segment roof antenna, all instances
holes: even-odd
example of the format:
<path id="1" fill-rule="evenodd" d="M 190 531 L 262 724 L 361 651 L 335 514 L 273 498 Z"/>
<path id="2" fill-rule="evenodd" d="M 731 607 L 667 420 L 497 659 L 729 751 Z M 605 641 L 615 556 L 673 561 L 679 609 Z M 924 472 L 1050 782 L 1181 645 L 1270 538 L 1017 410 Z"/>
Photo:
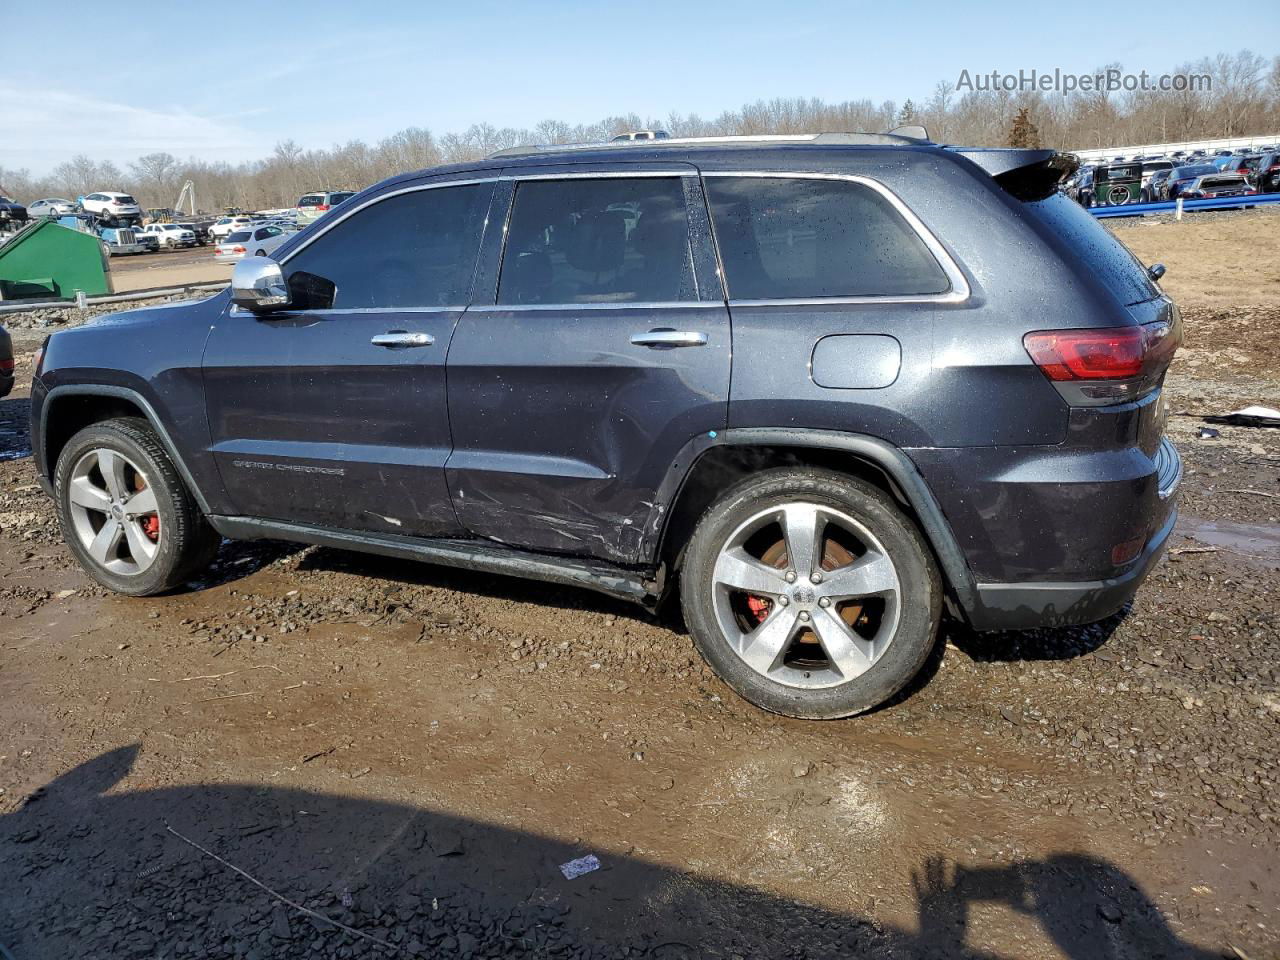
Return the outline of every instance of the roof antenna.
<path id="1" fill-rule="evenodd" d="M 926 128 L 922 125 L 902 125 L 888 131 L 888 135 L 898 136 L 926 141 L 930 140 Z"/>

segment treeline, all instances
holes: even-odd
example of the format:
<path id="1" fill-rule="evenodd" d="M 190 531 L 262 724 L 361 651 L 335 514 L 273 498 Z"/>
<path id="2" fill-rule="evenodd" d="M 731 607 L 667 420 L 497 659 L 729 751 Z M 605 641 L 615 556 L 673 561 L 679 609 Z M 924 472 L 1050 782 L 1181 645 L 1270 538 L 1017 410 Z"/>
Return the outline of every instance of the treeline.
<path id="1" fill-rule="evenodd" d="M 117 189 L 135 194 L 145 207 L 171 206 L 185 180 L 193 180 L 199 205 L 210 212 L 229 207 L 256 209 L 290 206 L 307 190 L 361 188 L 396 173 L 451 162 L 469 161 L 514 145 L 604 141 L 624 130 L 660 128 L 677 137 L 837 131 L 883 131 L 904 123 L 923 123 L 935 141 L 996 146 L 1025 142 L 1029 132 L 1041 145 L 1071 149 L 1280 133 L 1280 62 L 1244 50 L 1174 67 L 1168 73 L 1208 75 L 1211 83 L 1179 91 L 1055 93 L 964 90 L 942 81 L 925 102 L 827 101 L 799 98 L 759 101 L 711 119 L 675 113 L 665 118 L 618 115 L 584 126 L 548 119 L 529 129 L 497 128 L 484 122 L 438 137 L 425 127 L 408 127 L 372 145 L 355 140 L 326 149 L 305 149 L 290 140 L 279 143 L 267 158 L 233 165 L 155 152 L 127 165 L 126 170 L 82 153 L 59 165 L 48 176 L 34 177 L 26 170 L 0 170 L 0 189 L 24 202 L 51 195 L 72 198 L 97 190 Z M 1109 63 L 1097 72 L 1123 68 Z"/>

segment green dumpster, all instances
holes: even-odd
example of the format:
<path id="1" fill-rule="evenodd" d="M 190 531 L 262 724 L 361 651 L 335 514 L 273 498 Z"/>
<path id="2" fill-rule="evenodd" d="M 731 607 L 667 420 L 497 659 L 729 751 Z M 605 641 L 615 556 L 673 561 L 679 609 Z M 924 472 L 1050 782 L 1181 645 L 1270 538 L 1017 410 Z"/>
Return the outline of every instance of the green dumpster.
<path id="1" fill-rule="evenodd" d="M 47 220 L 42 220 L 28 227 L 0 247 L 0 300 L 55 297 L 62 299 L 74 299 L 78 290 L 93 296 L 113 293 L 108 262 L 99 237 L 69 229 Z"/>

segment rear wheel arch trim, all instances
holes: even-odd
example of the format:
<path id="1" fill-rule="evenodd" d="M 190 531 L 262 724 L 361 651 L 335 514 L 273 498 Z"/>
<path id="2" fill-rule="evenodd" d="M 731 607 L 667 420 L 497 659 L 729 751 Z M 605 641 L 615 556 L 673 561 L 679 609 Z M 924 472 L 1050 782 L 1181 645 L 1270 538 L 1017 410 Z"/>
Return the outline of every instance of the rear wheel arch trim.
<path id="1" fill-rule="evenodd" d="M 727 428 L 712 439 L 704 433 L 687 444 L 676 461 L 680 466 L 672 471 L 655 501 L 648 530 L 653 531 L 652 552 L 655 564 L 660 562 L 668 533 L 669 521 L 690 477 L 703 457 L 713 448 L 733 446 L 816 448 L 850 454 L 881 470 L 899 489 L 917 515 L 924 536 L 933 549 L 943 576 L 963 612 L 967 614 L 979 608 L 976 581 L 937 500 L 914 464 L 902 450 L 884 440 L 866 435 L 816 429 L 797 429 L 790 427 Z"/>
<path id="2" fill-rule="evenodd" d="M 160 443 L 203 513 L 208 515 L 211 511 L 203 492 L 196 483 L 166 428 L 150 402 L 139 392 L 131 388 L 105 384 L 83 385 L 69 384 L 55 387 L 48 391 L 40 410 L 40 435 L 44 465 L 48 475 L 51 479 L 57 464 L 49 462 L 47 454 L 48 423 L 50 410 L 58 399 L 68 397 L 100 396 L 125 400 L 137 406 L 156 434 Z"/>

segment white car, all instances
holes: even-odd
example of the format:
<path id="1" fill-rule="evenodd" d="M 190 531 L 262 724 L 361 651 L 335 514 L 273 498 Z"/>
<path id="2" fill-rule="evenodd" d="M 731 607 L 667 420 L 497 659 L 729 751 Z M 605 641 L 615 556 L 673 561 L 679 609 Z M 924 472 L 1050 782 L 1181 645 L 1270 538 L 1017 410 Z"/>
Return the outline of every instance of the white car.
<path id="1" fill-rule="evenodd" d="M 84 212 L 92 214 L 98 219 L 110 224 L 126 219 L 141 218 L 142 210 L 137 201 L 128 194 L 104 191 L 91 194 L 80 199 L 80 204 Z"/>
<path id="2" fill-rule="evenodd" d="M 192 247 L 196 245 L 197 239 L 195 232 L 178 224 L 170 223 L 155 223 L 147 226 L 141 230 L 142 233 L 156 237 L 162 249 L 175 249 L 179 247 Z"/>
<path id="3" fill-rule="evenodd" d="M 246 230 L 252 225 L 252 219 L 247 216 L 229 216 L 221 218 L 209 228 L 210 237 L 215 240 L 223 239 L 233 232 Z"/>
<path id="4" fill-rule="evenodd" d="M 293 232 L 274 225 L 259 225 L 252 229 L 236 231 L 230 234 L 215 247 L 214 258 L 217 263 L 233 263 L 241 260 L 248 256 L 266 256 L 293 236 Z"/>
<path id="5" fill-rule="evenodd" d="M 76 213 L 76 204 L 72 201 L 59 198 L 48 198 L 35 201 L 27 206 L 29 217 L 57 217 Z"/>

